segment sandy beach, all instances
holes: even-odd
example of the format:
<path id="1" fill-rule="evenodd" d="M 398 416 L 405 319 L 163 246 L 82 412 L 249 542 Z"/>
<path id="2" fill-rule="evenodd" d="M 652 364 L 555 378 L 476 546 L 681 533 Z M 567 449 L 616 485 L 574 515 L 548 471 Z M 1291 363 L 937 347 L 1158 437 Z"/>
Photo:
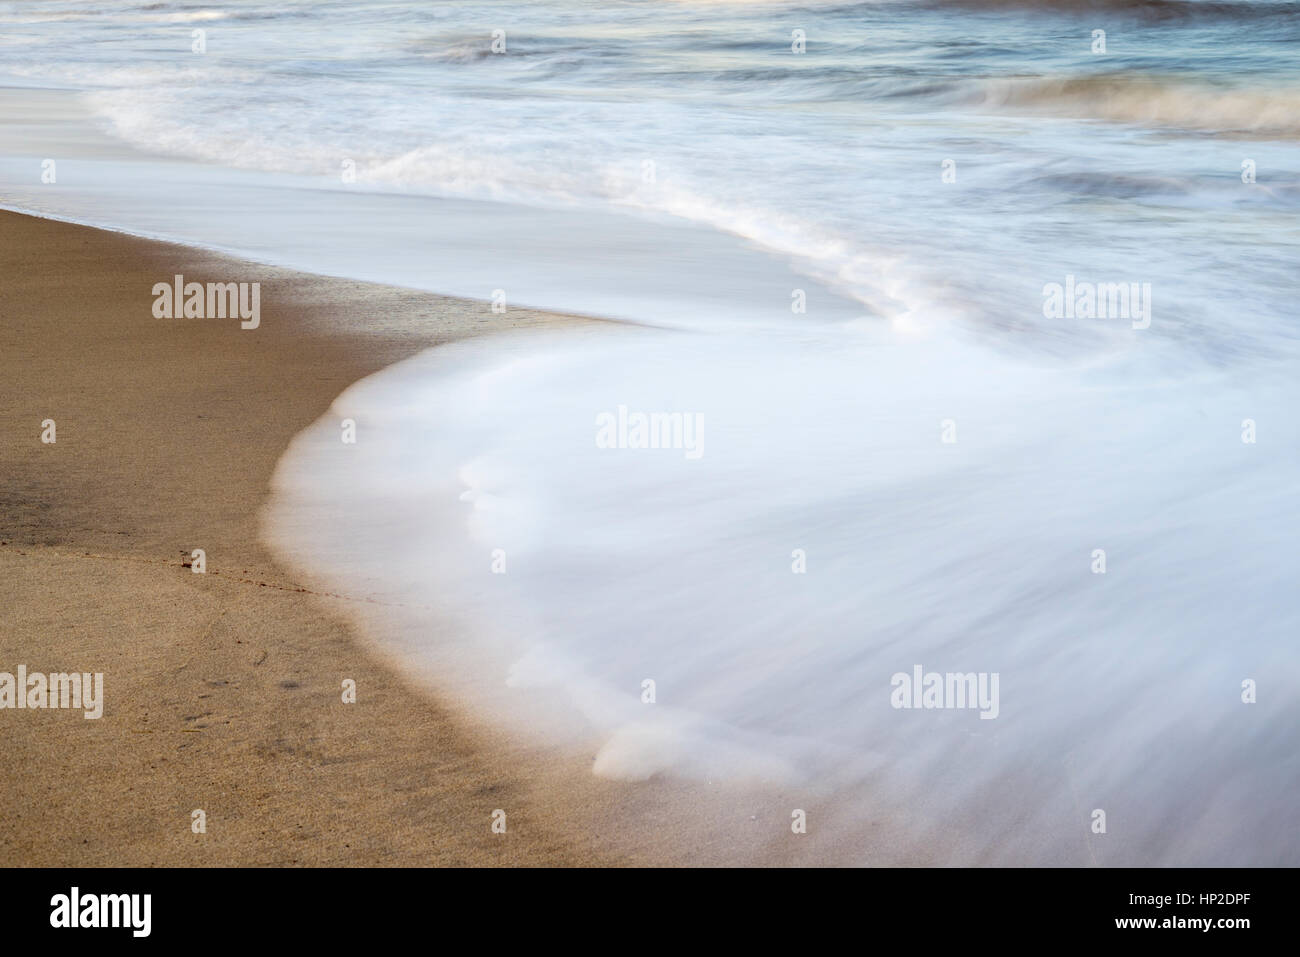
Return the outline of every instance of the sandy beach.
<path id="1" fill-rule="evenodd" d="M 482 741 L 364 652 L 338 617 L 281 573 L 257 540 L 257 511 L 279 452 L 350 382 L 428 345 L 484 331 L 485 305 L 289 273 L 115 234 L 3 212 L 0 249 L 6 281 L 0 294 L 7 376 L 0 396 L 5 480 L 0 525 L 0 658 L 32 669 L 103 671 L 106 689 L 105 717 L 94 721 L 70 711 L 9 712 L 1 754 L 0 847 L 8 863 L 24 865 L 553 864 L 595 861 L 580 839 L 543 823 L 544 812 L 518 802 L 526 787 Z M 150 286 L 177 271 L 194 278 L 264 282 L 263 325 L 252 332 L 221 320 L 169 322 L 152 317 Z M 490 812 L 504 803 L 512 808 L 508 838 L 490 833 Z M 182 552 L 204 548 L 210 568 L 200 576 L 182 565 Z M 345 676 L 358 682 L 358 705 L 344 706 L 339 688 Z M 546 316 L 516 311 L 497 325 L 547 322 Z M 56 443 L 40 442 L 41 421 L 56 420 Z M 191 832 L 194 809 L 207 812 L 207 834 Z"/>

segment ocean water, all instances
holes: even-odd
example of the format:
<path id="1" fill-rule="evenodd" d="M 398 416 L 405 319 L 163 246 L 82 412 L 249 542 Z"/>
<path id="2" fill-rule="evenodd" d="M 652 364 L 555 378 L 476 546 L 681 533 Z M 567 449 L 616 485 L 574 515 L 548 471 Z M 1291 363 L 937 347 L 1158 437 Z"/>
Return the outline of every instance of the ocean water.
<path id="1" fill-rule="evenodd" d="M 1299 708 L 1297 297 L 1300 293 L 1300 3 L 1208 0 L 864 3 L 544 2 L 418 3 L 0 4 L 1 203 L 328 273 L 637 321 L 635 325 L 494 339 L 424 354 L 351 387 L 282 460 L 266 531 L 286 562 L 332 590 L 382 601 L 384 642 L 425 681 L 514 732 L 594 756 L 593 773 L 633 781 L 656 775 L 818 789 L 832 795 L 846 836 L 883 804 L 913 809 L 900 828 L 917 841 L 960 830 L 954 862 L 1298 864 Z M 999 675 L 999 713 L 893 708 L 891 679 L 914 668 Z M 1136 282 L 1147 308 L 1139 315 L 1085 318 L 1045 315 L 1045 286 Z M 599 423 L 623 408 L 697 423 L 689 448 L 601 448 Z M 40 183 L 41 159 L 58 159 L 58 183 Z M 339 442 L 340 419 L 357 421 L 356 445 Z M 1091 832 L 1094 810 L 1107 812 L 1107 834 Z"/>

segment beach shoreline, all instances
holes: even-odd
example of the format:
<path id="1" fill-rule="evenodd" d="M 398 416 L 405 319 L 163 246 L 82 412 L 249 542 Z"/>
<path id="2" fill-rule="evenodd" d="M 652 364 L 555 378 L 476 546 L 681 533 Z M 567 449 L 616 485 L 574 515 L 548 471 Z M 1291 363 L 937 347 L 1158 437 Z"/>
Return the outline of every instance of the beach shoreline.
<path id="1" fill-rule="evenodd" d="M 12 865 L 275 865 L 576 864 L 605 860 L 572 835 L 556 834 L 493 744 L 420 694 L 364 649 L 340 617 L 286 576 L 258 539 L 258 513 L 277 459 L 292 437 L 319 416 L 346 385 L 423 348 L 493 329 L 567 320 L 521 310 L 494 317 L 487 305 L 238 263 L 207 252 L 6 212 L 0 214 L 6 380 L 0 405 L 6 477 L 0 545 L 3 668 L 104 673 L 104 715 L 96 721 L 67 710 L 5 712 L 0 845 Z M 155 319 L 151 286 L 178 273 L 197 281 L 262 282 L 262 323 L 243 330 L 236 319 Z M 509 837 L 492 834 L 490 815 L 502 803 L 512 809 Z M 343 704 L 340 688 L 345 677 L 357 682 L 357 705 Z M 184 566 L 196 547 L 205 550 L 205 575 Z M 206 834 L 193 831 L 193 811 L 204 810 Z M 45 420 L 55 421 L 54 443 L 41 442 Z"/>

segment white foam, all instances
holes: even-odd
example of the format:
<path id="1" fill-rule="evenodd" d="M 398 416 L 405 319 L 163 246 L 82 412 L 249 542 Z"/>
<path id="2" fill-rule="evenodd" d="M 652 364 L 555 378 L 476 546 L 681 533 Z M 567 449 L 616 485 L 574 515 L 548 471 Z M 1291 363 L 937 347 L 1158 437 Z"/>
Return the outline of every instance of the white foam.
<path id="1" fill-rule="evenodd" d="M 1300 619 L 1295 554 L 1282 531 L 1297 520 L 1296 386 L 1264 371 L 1247 387 L 1218 374 L 1163 378 L 1140 348 L 1101 365 L 1027 364 L 949 340 L 859 328 L 821 336 L 716 337 L 635 333 L 494 340 L 430 352 L 353 386 L 281 461 L 267 527 L 280 556 L 333 591 L 373 596 L 404 608 L 397 627 L 367 619 L 413 673 L 511 732 L 595 754 L 594 773 L 635 781 L 659 773 L 702 779 L 828 786 L 864 821 L 878 800 L 910 802 L 917 822 L 981 814 L 969 859 L 1085 862 L 1088 813 L 1103 806 L 1125 837 L 1107 850 L 1106 862 L 1294 861 L 1299 848 L 1271 819 L 1299 767 L 1279 728 L 1296 726 L 1300 672 L 1288 647 Z M 617 406 L 700 412 L 708 425 L 707 453 L 695 462 L 669 450 L 596 448 L 594 416 Z M 890 708 L 890 676 L 918 664 L 929 670 L 1001 674 L 1000 716 Z M 1241 704 L 1239 681 L 1254 677 L 1270 690 L 1257 706 Z M 1256 446 L 1240 442 L 1240 420 L 1247 412 L 1266 425 Z M 357 446 L 339 448 L 337 420 L 358 420 Z M 1108 573 L 1091 573 L 1094 548 L 1107 549 Z M 942 419 L 955 419 L 957 443 L 940 442 Z M 793 549 L 806 549 L 808 573 L 791 572 Z M 645 678 L 655 680 L 656 703 L 640 700 Z M 504 550 L 506 573 L 492 573 L 493 549 Z"/>

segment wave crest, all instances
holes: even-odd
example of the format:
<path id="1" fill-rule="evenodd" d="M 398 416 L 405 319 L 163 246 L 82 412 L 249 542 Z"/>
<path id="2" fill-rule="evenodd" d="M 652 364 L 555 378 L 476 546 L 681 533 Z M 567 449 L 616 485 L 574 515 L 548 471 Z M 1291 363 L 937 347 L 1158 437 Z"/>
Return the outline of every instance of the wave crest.
<path id="1" fill-rule="evenodd" d="M 1110 74 L 1093 76 L 1024 80 L 1001 80 L 984 85 L 979 100 L 985 106 L 1027 109 L 1083 118 L 1160 128 L 1292 139 L 1300 136 L 1300 92 L 1293 90 L 1241 90 L 1217 88 L 1188 81 L 1132 74 Z"/>

